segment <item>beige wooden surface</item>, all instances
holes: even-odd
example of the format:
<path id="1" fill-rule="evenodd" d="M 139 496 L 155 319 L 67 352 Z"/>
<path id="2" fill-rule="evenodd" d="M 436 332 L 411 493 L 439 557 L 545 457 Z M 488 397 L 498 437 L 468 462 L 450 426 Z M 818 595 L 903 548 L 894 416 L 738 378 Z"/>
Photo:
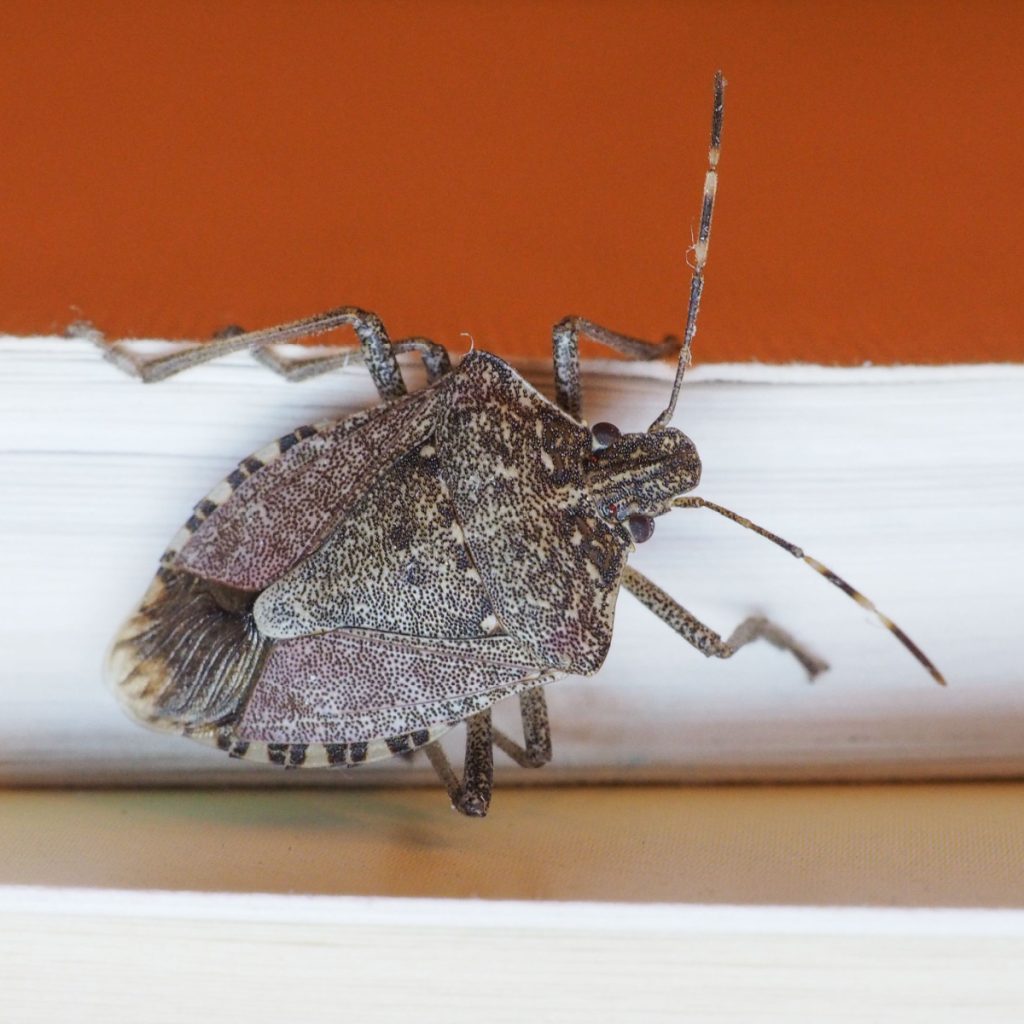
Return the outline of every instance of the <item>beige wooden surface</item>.
<path id="1" fill-rule="evenodd" d="M 444 795 L 435 789 L 336 791 L 0 791 L 0 884 L 120 888 L 540 900 L 930 907 L 1024 907 L 1024 783 L 976 783 L 945 785 L 506 788 L 497 792 L 490 817 L 480 822 L 461 818 L 448 809 Z"/>
<path id="2" fill-rule="evenodd" d="M 985 1024 L 1019 1022 L 1024 1001 L 1024 855 L 1024 783 L 973 783 L 948 785 L 504 788 L 484 822 L 457 817 L 436 790 L 6 790 L 0 798 L 0 1023 L 171 1024 L 213 1016 L 222 1023 L 297 1020 L 521 1024 L 813 1021 Z"/>

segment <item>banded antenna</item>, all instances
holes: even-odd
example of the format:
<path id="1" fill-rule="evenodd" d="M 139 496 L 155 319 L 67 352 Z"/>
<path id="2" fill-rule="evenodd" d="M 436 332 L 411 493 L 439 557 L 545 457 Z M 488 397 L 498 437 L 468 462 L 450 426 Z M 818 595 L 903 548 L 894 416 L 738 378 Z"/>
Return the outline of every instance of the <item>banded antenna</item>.
<path id="1" fill-rule="evenodd" d="M 939 685 L 947 685 L 943 675 L 924 653 L 895 622 L 877 608 L 874 603 L 826 566 L 796 546 L 746 518 L 724 507 L 696 496 L 676 498 L 672 503 L 674 508 L 706 508 L 760 535 L 803 561 L 865 609 L 873 613 L 881 622 L 918 661 Z"/>
<path id="2" fill-rule="evenodd" d="M 673 416 L 686 368 L 690 364 L 692 342 L 696 333 L 699 308 L 704 284 L 703 274 L 708 254 L 708 247 L 717 183 L 717 167 L 719 159 L 724 106 L 724 90 L 726 83 L 721 70 L 715 74 L 714 87 L 714 99 L 707 173 L 705 179 L 700 224 L 697 241 L 693 246 L 693 269 L 687 318 L 682 347 L 679 354 L 676 373 L 668 406 L 651 425 L 650 432 L 661 431 L 667 426 Z"/>

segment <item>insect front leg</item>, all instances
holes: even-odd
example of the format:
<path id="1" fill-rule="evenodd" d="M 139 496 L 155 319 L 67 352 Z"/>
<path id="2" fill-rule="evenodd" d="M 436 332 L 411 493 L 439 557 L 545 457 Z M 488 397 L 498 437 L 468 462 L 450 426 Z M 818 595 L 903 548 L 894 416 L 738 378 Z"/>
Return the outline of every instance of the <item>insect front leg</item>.
<path id="1" fill-rule="evenodd" d="M 540 685 L 520 693 L 519 697 L 525 745 L 521 746 L 498 729 L 493 729 L 493 741 L 495 745 L 522 767 L 531 768 L 540 767 L 551 761 L 552 751 L 548 713 L 544 691 Z"/>
<path id="2" fill-rule="evenodd" d="M 808 650 L 783 629 L 763 617 L 753 616 L 743 621 L 726 640 L 701 622 L 674 599 L 633 568 L 626 566 L 621 584 L 658 617 L 707 657 L 730 658 L 742 647 L 757 639 L 763 639 L 780 649 L 790 652 L 805 669 L 811 679 L 828 668 L 828 664 Z"/>
<path id="3" fill-rule="evenodd" d="M 96 328 L 86 324 L 71 325 L 69 335 L 85 338 L 98 345 L 106 358 L 124 372 L 147 383 L 162 380 L 192 367 L 238 351 L 265 353 L 273 346 L 323 334 L 344 326 L 351 327 L 359 339 L 359 346 L 324 357 L 328 362 L 317 368 L 317 357 L 290 363 L 277 355 L 264 355 L 261 361 L 277 372 L 293 379 L 303 379 L 358 359 L 364 361 L 382 399 L 388 401 L 403 396 L 407 391 L 396 357 L 397 352 L 409 350 L 420 351 L 427 366 L 428 376 L 439 376 L 450 368 L 447 351 L 427 339 L 413 337 L 393 344 L 380 318 L 376 314 L 349 306 L 286 324 L 250 332 L 229 329 L 219 333 L 213 340 L 151 359 L 141 359 L 118 341 L 108 342 Z M 304 372 L 302 366 L 308 363 L 311 367 Z"/>
<path id="4" fill-rule="evenodd" d="M 582 419 L 582 392 L 578 344 L 580 334 L 623 354 L 632 360 L 645 361 L 659 358 L 677 352 L 681 342 L 676 336 L 668 336 L 660 343 L 637 339 L 611 330 L 581 317 L 573 316 L 564 319 L 554 326 L 552 336 L 555 386 L 558 405 L 577 420 Z"/>
<path id="5" fill-rule="evenodd" d="M 446 787 L 454 809 L 467 816 L 484 817 L 487 813 L 491 797 L 493 778 L 493 734 L 490 709 L 466 719 L 466 747 L 462 781 L 458 779 L 440 745 L 436 742 L 424 748 L 435 770 Z"/>

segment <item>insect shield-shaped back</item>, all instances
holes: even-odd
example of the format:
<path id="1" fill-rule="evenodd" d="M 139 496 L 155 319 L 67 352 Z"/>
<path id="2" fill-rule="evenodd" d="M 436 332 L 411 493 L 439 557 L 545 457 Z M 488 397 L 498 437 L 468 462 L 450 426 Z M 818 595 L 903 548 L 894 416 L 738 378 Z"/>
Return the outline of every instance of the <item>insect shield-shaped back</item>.
<path id="1" fill-rule="evenodd" d="M 667 510 L 669 499 L 696 485 L 700 467 L 692 444 L 676 431 L 623 436 L 596 450 L 592 433 L 555 407 L 498 358 L 478 351 L 429 389 L 338 422 L 300 428 L 249 457 L 204 499 L 167 550 L 151 587 L 114 642 L 108 672 L 130 712 L 149 724 L 213 743 L 237 756 L 258 754 L 278 764 L 355 764 L 429 743 L 459 722 L 510 695 L 570 673 L 588 675 L 600 668 L 609 647 L 619 580 L 639 522 Z"/>

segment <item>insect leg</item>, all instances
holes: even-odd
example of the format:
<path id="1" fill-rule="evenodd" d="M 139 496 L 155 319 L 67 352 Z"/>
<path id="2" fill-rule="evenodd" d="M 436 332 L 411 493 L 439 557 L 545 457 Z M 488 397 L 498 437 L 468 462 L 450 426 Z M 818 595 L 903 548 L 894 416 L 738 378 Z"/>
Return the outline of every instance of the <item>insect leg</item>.
<path id="1" fill-rule="evenodd" d="M 493 729 L 493 743 L 522 767 L 531 768 L 540 767 L 550 761 L 552 752 L 548 713 L 544 691 L 540 685 L 520 693 L 519 697 L 525 745 L 521 746 L 499 730 Z"/>
<path id="2" fill-rule="evenodd" d="M 681 343 L 677 337 L 669 335 L 660 343 L 637 339 L 611 330 L 579 316 L 570 316 L 556 324 L 552 333 L 554 372 L 557 402 L 561 408 L 578 420 L 582 418 L 582 396 L 578 344 L 580 334 L 623 354 L 632 360 L 647 361 L 677 352 Z"/>
<path id="3" fill-rule="evenodd" d="M 454 809 L 467 816 L 482 817 L 486 815 L 490 803 L 493 777 L 493 734 L 489 709 L 466 719 L 466 748 L 462 781 L 458 779 L 440 745 L 435 741 L 424 748 L 435 770 L 446 787 Z"/>
<path id="4" fill-rule="evenodd" d="M 632 359 L 652 359 L 675 352 L 679 353 L 675 379 L 669 405 L 652 425 L 652 430 L 663 430 L 672 416 L 685 369 L 690 359 L 690 347 L 696 331 L 697 319 L 703 287 L 703 273 L 707 258 L 712 216 L 717 186 L 717 171 L 721 141 L 725 80 L 719 70 L 714 78 L 714 99 L 707 171 L 705 177 L 698 239 L 692 248 L 694 259 L 686 325 L 683 342 L 671 336 L 659 344 L 640 340 L 614 332 L 579 317 L 568 317 L 555 326 L 553 333 L 555 380 L 558 404 L 577 420 L 582 419 L 581 390 L 579 376 L 578 335 L 581 331 L 593 340 L 612 348 Z"/>
<path id="5" fill-rule="evenodd" d="M 754 616 L 744 620 L 726 640 L 701 622 L 674 599 L 634 569 L 628 566 L 624 569 L 623 586 L 664 622 L 707 657 L 730 658 L 742 647 L 757 639 L 763 639 L 780 649 L 790 652 L 802 665 L 811 679 L 828 668 L 827 664 L 794 639 L 789 633 L 765 618 Z"/>
<path id="6" fill-rule="evenodd" d="M 208 343 L 196 344 L 155 358 L 141 359 L 117 341 L 108 342 L 98 330 L 87 324 L 73 324 L 68 331 L 70 336 L 85 338 L 100 347 L 105 357 L 123 371 L 147 383 L 162 380 L 186 369 L 237 351 L 249 350 L 254 353 L 272 346 L 326 333 L 344 326 L 352 327 L 359 340 L 358 357 L 365 363 L 382 398 L 389 401 L 407 393 L 396 358 L 396 345 L 392 343 L 380 318 L 375 314 L 350 306 L 340 308 L 290 323 L 250 332 L 224 331 Z M 407 339 L 403 347 L 422 351 L 429 372 L 432 367 L 443 373 L 448 357 L 441 347 L 424 339 Z M 282 372 L 284 363 L 278 357 L 275 368 Z M 345 363 L 350 356 L 338 353 Z M 274 360 L 265 360 L 269 365 L 274 366 Z"/>
<path id="7" fill-rule="evenodd" d="M 252 353 L 255 359 L 290 382 L 299 382 L 362 361 L 362 351 L 352 348 L 306 357 L 284 358 L 272 347 L 257 349 Z M 450 358 L 446 349 L 441 345 L 423 337 L 413 337 L 394 341 L 392 347 L 396 354 L 412 351 L 419 353 L 426 369 L 428 383 L 433 383 L 451 369 Z"/>

